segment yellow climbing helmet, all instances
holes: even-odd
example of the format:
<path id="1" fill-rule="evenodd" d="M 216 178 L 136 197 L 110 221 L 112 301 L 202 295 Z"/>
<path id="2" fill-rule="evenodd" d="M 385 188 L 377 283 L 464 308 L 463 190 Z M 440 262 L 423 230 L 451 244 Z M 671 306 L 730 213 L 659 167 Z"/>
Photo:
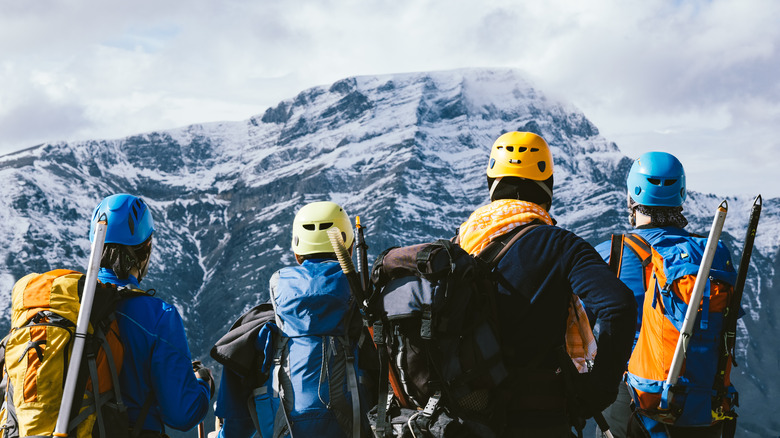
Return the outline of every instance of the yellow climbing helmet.
<path id="1" fill-rule="evenodd" d="M 512 131 L 501 135 L 493 144 L 487 168 L 487 178 L 516 177 L 538 181 L 545 181 L 553 175 L 553 160 L 549 146 L 543 138 L 533 133 Z"/>
<path id="2" fill-rule="evenodd" d="M 354 240 L 354 235 L 351 222 L 345 210 L 337 204 L 329 201 L 308 203 L 298 211 L 293 222 L 292 249 L 295 254 L 303 255 L 334 252 L 327 233 L 328 229 L 335 226 L 341 231 L 345 245 L 348 249 Z"/>

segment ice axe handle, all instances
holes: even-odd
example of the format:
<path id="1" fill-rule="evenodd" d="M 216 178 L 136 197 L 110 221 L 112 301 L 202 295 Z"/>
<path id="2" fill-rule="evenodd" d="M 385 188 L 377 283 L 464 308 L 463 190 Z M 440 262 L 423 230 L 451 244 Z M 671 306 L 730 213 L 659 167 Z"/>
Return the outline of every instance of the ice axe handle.
<path id="1" fill-rule="evenodd" d="M 74 393 L 82 360 L 97 281 L 107 228 L 107 220 L 104 214 L 98 220 L 95 227 L 95 234 L 93 239 L 84 288 L 82 294 L 74 337 L 75 341 L 71 353 L 63 389 L 63 395 L 54 432 L 51 436 L 58 437 L 67 437 Z"/>

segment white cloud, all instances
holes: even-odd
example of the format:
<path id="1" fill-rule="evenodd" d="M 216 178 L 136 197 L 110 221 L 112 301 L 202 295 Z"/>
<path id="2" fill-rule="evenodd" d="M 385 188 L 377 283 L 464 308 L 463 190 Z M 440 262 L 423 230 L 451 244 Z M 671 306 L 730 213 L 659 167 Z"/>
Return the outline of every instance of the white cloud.
<path id="1" fill-rule="evenodd" d="M 5 2 L 0 23 L 0 154 L 46 141 L 117 137 L 206 121 L 246 119 L 308 87 L 332 82 L 346 76 L 450 69 L 462 67 L 511 67 L 521 69 L 545 92 L 574 103 L 630 157 L 649 149 L 665 149 L 678 155 L 687 166 L 691 189 L 729 194 L 750 193 L 770 185 L 769 196 L 780 196 L 780 179 L 774 171 L 780 159 L 778 116 L 780 112 L 780 55 L 780 3 L 772 0 L 715 0 L 579 1 L 461 0 L 307 0 L 291 3 L 266 0 L 101 2 L 94 0 Z"/>

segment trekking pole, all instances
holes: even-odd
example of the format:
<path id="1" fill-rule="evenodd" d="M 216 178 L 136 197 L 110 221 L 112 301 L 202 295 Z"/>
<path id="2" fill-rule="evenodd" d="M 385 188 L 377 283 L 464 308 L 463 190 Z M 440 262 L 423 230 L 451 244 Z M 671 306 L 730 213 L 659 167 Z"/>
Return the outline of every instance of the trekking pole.
<path id="1" fill-rule="evenodd" d="M 612 433 L 611 433 L 609 425 L 602 413 L 598 411 L 593 417 L 598 426 L 602 433 L 602 436 L 606 438 L 614 438 Z"/>
<path id="2" fill-rule="evenodd" d="M 85 282 L 80 305 L 75 334 L 75 341 L 72 349 L 63 390 L 63 394 L 53 437 L 67 437 L 72 405 L 82 359 L 89 323 L 96 286 L 98 273 L 104 245 L 107 228 L 107 219 L 105 214 L 99 218 L 95 228 L 95 234 L 92 245 Z"/>
<path id="3" fill-rule="evenodd" d="M 676 384 L 679 378 L 682 367 L 699 308 L 699 304 L 703 294 L 717 247 L 728 208 L 727 200 L 723 200 L 717 209 L 704 251 L 687 309 L 671 364 L 669 373 L 666 382 L 666 387 L 670 388 Z M 673 392 L 669 390 L 667 403 L 671 403 Z"/>
<path id="4" fill-rule="evenodd" d="M 368 292 L 370 279 L 369 276 L 367 254 L 368 245 L 366 243 L 364 236 L 364 228 L 361 224 L 360 220 L 360 216 L 356 216 L 357 241 L 356 244 L 356 256 L 358 263 L 357 269 L 359 273 L 363 290 Z"/>
<path id="5" fill-rule="evenodd" d="M 201 438 L 206 438 L 205 427 L 205 420 L 200 423 L 199 424 L 197 430 L 198 428 L 198 437 Z"/>
<path id="6" fill-rule="evenodd" d="M 403 406 L 408 404 L 405 397 L 401 391 L 395 389 L 401 387 L 399 378 L 389 366 L 389 358 L 385 346 L 380 344 L 383 338 L 380 333 L 375 333 L 373 327 L 369 326 L 368 329 L 376 346 L 380 364 L 380 398 L 377 408 L 377 428 L 374 432 L 377 437 L 391 436 L 392 430 L 387 418 L 387 404 L 382 394 L 386 395 L 388 382 L 393 387 L 393 391 Z M 374 320 L 375 316 L 371 314 L 365 303 L 366 292 L 362 287 L 360 276 L 356 272 L 354 264 L 343 242 L 340 231 L 334 227 L 327 231 L 332 246 L 343 271 L 347 279 L 352 292 L 366 311 L 365 317 L 370 320 Z"/>

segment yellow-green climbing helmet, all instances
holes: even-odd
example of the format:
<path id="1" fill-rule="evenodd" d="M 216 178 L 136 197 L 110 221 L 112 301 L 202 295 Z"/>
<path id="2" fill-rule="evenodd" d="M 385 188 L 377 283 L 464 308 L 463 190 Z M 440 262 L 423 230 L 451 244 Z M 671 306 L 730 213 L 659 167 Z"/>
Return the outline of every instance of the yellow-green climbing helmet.
<path id="1" fill-rule="evenodd" d="M 336 203 L 328 201 L 308 203 L 298 211 L 293 222 L 292 249 L 295 254 L 303 255 L 334 252 L 327 233 L 328 229 L 335 226 L 341 231 L 345 246 L 349 248 L 354 239 L 354 235 L 351 222 L 345 210 Z"/>

